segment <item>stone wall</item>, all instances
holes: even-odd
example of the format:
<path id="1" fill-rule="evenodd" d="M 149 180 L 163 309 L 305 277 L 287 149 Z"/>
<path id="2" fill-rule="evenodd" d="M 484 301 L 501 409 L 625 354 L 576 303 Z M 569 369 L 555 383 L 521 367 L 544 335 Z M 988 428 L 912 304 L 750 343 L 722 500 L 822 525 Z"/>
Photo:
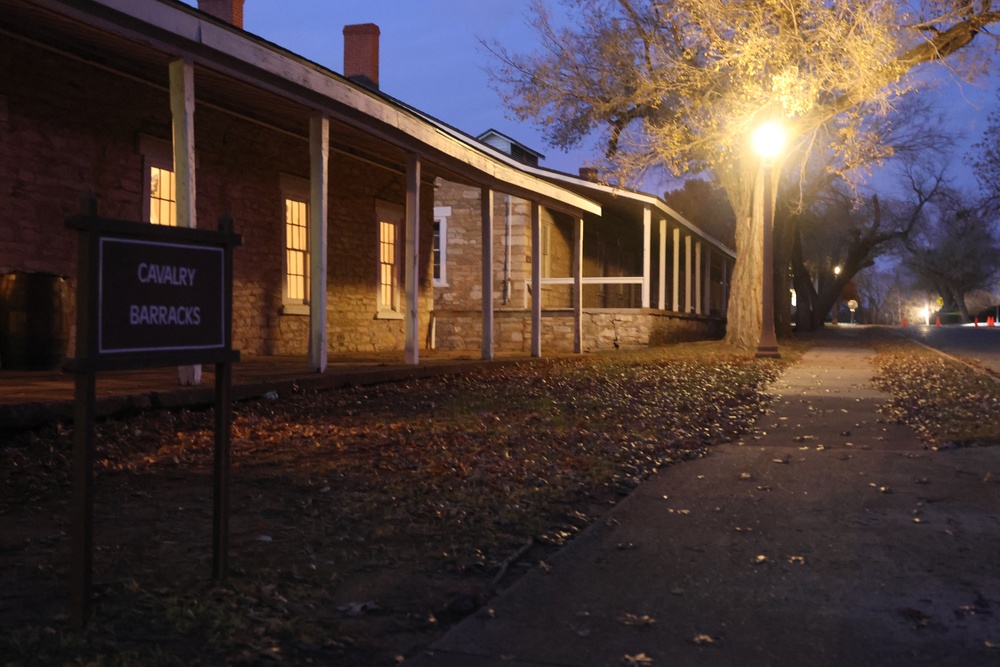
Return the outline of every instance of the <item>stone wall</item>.
<path id="1" fill-rule="evenodd" d="M 170 142 L 171 122 L 168 93 L 160 86 L 143 84 L 0 35 L 0 58 L 19 65 L 6 69 L 0 88 L 0 272 L 14 270 L 49 272 L 68 276 L 76 284 L 76 233 L 64 228 L 64 218 L 80 211 L 82 193 L 92 189 L 99 195 L 99 213 L 106 217 L 142 220 L 145 166 L 139 146 L 143 136 Z M 284 211 L 280 188 L 280 174 L 309 177 L 307 127 L 301 127 L 302 138 L 283 134 L 199 103 L 195 113 L 197 215 L 199 227 L 214 228 L 221 213 L 230 210 L 243 243 L 234 254 L 233 345 L 248 355 L 306 353 L 309 316 L 281 314 L 284 240 Z M 331 151 L 330 163 L 328 319 L 330 351 L 338 352 L 403 350 L 405 325 L 402 319 L 376 320 L 378 228 L 375 212 L 376 199 L 404 205 L 406 180 L 398 173 Z M 433 296 L 430 275 L 431 226 L 424 224 L 421 239 L 421 327 L 427 327 Z M 423 188 L 421 218 L 432 219 L 433 189 L 428 182 Z"/>

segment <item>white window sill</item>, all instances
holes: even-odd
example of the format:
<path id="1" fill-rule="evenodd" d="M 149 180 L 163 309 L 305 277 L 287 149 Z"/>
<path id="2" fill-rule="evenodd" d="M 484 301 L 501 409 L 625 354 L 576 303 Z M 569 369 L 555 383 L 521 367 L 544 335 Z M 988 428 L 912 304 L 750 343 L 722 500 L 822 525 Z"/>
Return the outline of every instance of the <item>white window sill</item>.
<path id="1" fill-rule="evenodd" d="M 283 304 L 280 311 L 280 315 L 310 315 L 310 308 L 309 304 L 293 303 Z"/>
<path id="2" fill-rule="evenodd" d="M 404 314 L 395 311 L 378 311 L 373 318 L 376 320 L 404 320 Z"/>

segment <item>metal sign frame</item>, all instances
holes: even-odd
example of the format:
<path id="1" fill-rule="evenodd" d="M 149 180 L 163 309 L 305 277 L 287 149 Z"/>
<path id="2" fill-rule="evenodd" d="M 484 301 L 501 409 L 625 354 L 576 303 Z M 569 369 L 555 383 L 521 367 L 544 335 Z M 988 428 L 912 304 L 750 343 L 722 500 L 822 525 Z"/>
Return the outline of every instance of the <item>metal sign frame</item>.
<path id="1" fill-rule="evenodd" d="M 232 350 L 232 281 L 234 248 L 241 244 L 241 236 L 234 233 L 232 217 L 227 214 L 220 219 L 219 231 L 161 226 L 144 223 L 103 218 L 96 215 L 96 199 L 86 200 L 83 213 L 66 219 L 66 226 L 79 232 L 78 261 L 76 357 L 66 362 L 65 369 L 75 374 L 73 484 L 71 614 L 75 623 L 82 628 L 90 615 L 93 555 L 93 532 L 96 378 L 99 371 L 215 363 L 215 433 L 213 491 L 213 579 L 224 579 L 228 572 L 228 542 L 232 364 L 239 361 L 239 351 Z M 192 344 L 181 336 L 178 344 L 164 346 L 153 338 L 153 345 L 136 344 L 123 348 L 108 345 L 103 323 L 121 321 L 107 318 L 108 310 L 122 305 L 104 298 L 104 282 L 123 259 L 104 252 L 109 243 L 131 244 L 178 257 L 201 253 L 219 264 L 219 274 L 210 281 L 212 294 L 191 296 L 210 311 L 218 308 L 220 312 L 205 312 L 206 319 L 222 324 L 217 336 Z M 175 274 L 161 268 L 160 282 L 193 287 L 195 269 Z M 187 325 L 196 319 L 187 314 Z M 211 261 L 203 266 L 214 267 Z"/>

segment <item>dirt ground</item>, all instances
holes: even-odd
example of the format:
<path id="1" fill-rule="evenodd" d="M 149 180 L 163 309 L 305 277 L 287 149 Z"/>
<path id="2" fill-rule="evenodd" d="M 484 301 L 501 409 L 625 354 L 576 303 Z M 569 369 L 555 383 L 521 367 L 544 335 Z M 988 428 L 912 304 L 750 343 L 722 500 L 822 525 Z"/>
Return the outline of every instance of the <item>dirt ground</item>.
<path id="1" fill-rule="evenodd" d="M 0 665 L 397 664 L 412 656 L 530 568 L 536 566 L 659 467 L 704 454 L 709 447 L 744 433 L 765 408 L 765 385 L 775 377 L 782 364 L 734 356 L 711 344 L 531 364 L 408 383 L 298 395 L 237 405 L 233 433 L 230 574 L 226 582 L 212 582 L 212 413 L 183 411 L 140 414 L 99 424 L 96 485 L 93 618 L 86 632 L 74 631 L 68 619 L 72 434 L 65 424 L 2 437 L 3 491 L 0 504 Z"/>

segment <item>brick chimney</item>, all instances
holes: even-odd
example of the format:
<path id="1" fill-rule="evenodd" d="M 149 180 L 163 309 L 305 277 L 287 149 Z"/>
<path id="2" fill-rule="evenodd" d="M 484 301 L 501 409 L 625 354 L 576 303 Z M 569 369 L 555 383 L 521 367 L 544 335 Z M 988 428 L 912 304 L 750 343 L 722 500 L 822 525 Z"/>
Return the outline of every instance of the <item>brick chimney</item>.
<path id="1" fill-rule="evenodd" d="M 198 8 L 202 11 L 233 25 L 239 28 L 243 29 L 243 10 L 244 0 L 198 0 Z"/>
<path id="2" fill-rule="evenodd" d="M 371 23 L 345 26 L 343 30 L 344 40 L 344 76 L 362 85 L 378 89 L 379 85 L 379 44 L 380 30 L 378 26 Z"/>
<path id="3" fill-rule="evenodd" d="M 579 177 L 584 180 L 597 183 L 599 182 L 599 170 L 595 167 L 581 167 L 579 170 Z"/>

